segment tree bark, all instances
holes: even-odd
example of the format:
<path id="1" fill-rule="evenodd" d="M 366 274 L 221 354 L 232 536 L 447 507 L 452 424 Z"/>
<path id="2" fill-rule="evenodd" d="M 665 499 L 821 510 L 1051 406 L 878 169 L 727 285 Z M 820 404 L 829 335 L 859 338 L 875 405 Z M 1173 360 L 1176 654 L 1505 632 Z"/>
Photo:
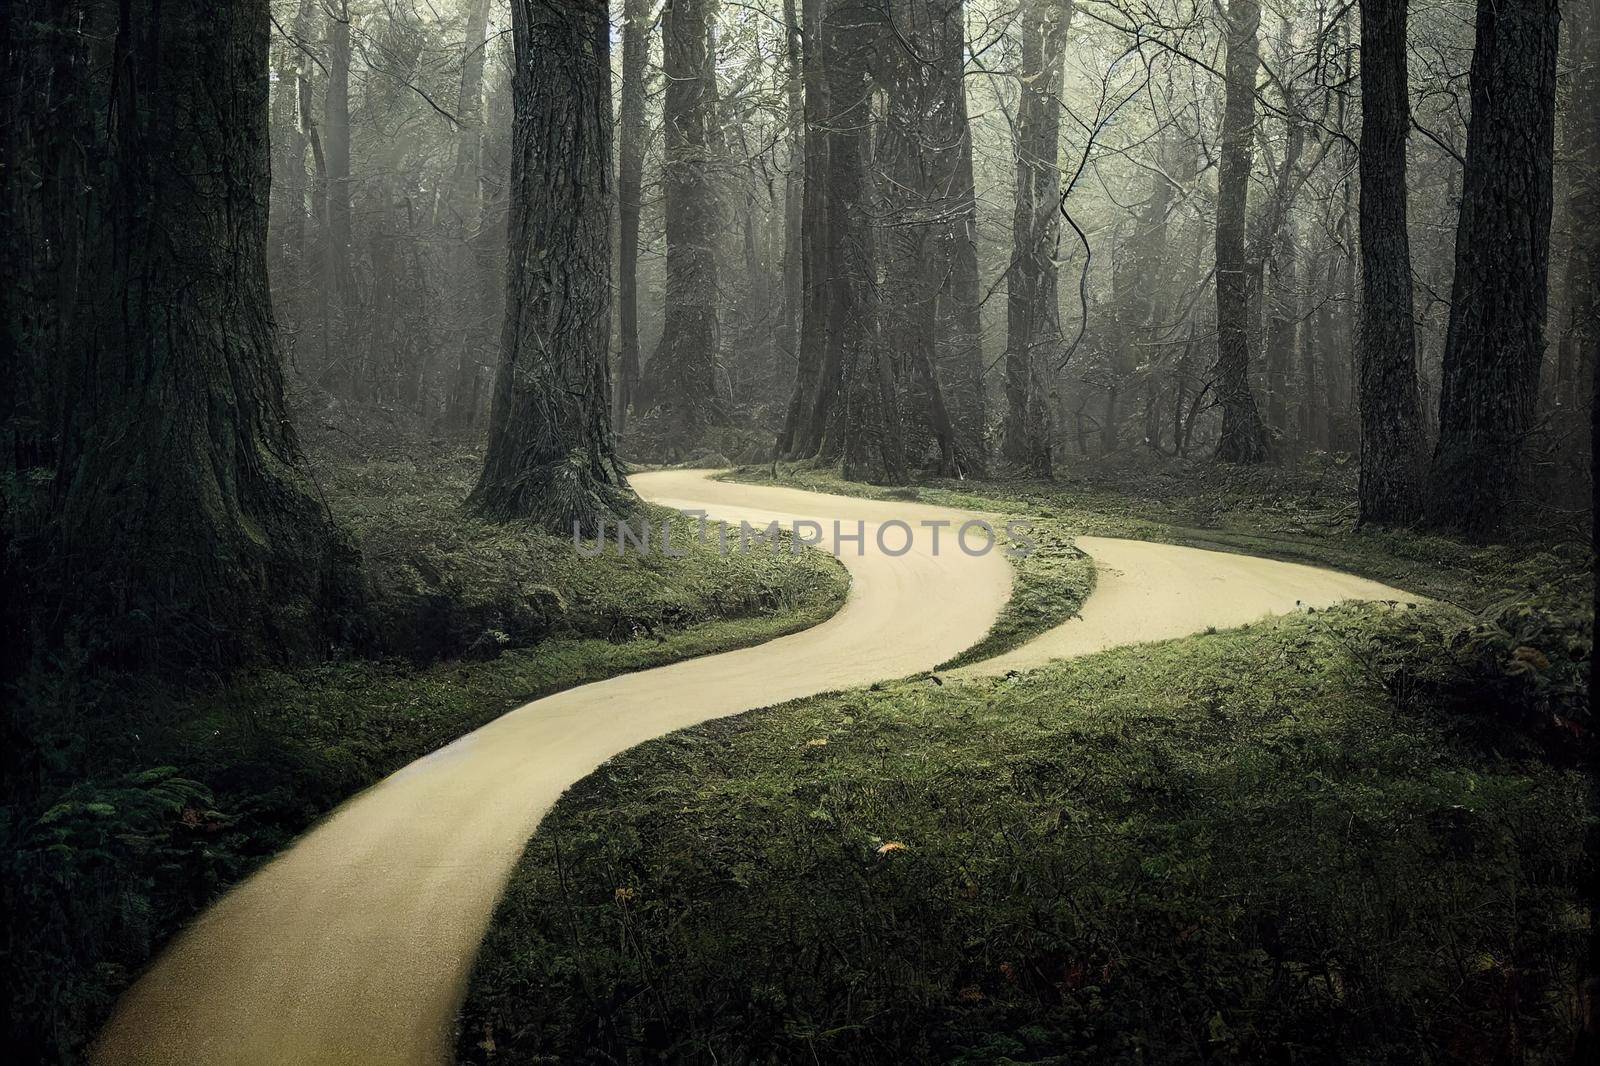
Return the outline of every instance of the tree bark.
<path id="1" fill-rule="evenodd" d="M 488 46 L 485 39 L 491 0 L 470 0 L 464 31 L 461 71 L 456 104 L 457 134 L 451 201 L 458 245 L 454 250 L 454 264 L 466 320 L 461 330 L 462 342 L 455 370 L 446 386 L 444 420 L 450 430 L 460 434 L 470 429 L 478 419 L 477 384 L 481 362 L 491 336 L 484 292 L 478 286 L 482 273 L 477 267 L 483 215 L 484 144 L 485 140 L 484 75 Z"/>
<path id="2" fill-rule="evenodd" d="M 1479 0 L 1471 78 L 1471 110 L 1456 247 L 1456 266 L 1443 369 L 1439 436 L 1430 471 L 1427 517 L 1431 525 L 1483 536 L 1501 527 L 1507 518 L 1523 475 L 1522 456 L 1532 423 L 1544 342 L 1551 212 L 1556 58 L 1560 16 L 1557 0 Z"/>
<path id="3" fill-rule="evenodd" d="M 717 377 L 718 321 L 717 210 L 713 170 L 714 71 L 709 56 L 711 0 L 672 0 L 662 19 L 666 141 L 663 177 L 665 194 L 667 287 L 663 331 L 656 351 L 645 371 L 643 404 L 651 421 L 647 450 L 662 458 L 676 458 L 704 443 L 707 429 L 722 420 Z"/>
<path id="4" fill-rule="evenodd" d="M 936 104 L 942 117 L 940 138 L 960 144 L 948 193 L 948 220 L 940 241 L 948 247 L 941 259 L 949 264 L 940 298 L 936 368 L 946 389 L 958 475 L 981 476 L 986 472 L 986 411 L 980 281 L 977 248 L 977 215 L 972 136 L 965 91 L 966 47 L 964 5 L 960 0 L 943 0 L 936 61 L 942 75 L 938 83 L 943 94 Z"/>
<path id="5" fill-rule="evenodd" d="M 1600 101 L 1600 1 L 1583 0 L 1572 13 L 1567 32 L 1575 37 L 1571 50 L 1573 77 L 1563 121 L 1563 156 L 1567 162 L 1566 206 L 1571 234 L 1567 244 L 1564 285 L 1565 325 L 1558 346 L 1555 400 L 1564 412 L 1579 411 L 1587 396 L 1586 382 L 1593 377 L 1600 355 Z"/>
<path id="6" fill-rule="evenodd" d="M 877 244 L 869 200 L 868 164 L 872 142 L 870 65 L 882 27 L 879 12 L 869 9 L 867 0 L 832 0 L 824 33 L 822 60 L 830 75 L 829 98 L 836 104 L 829 152 L 828 195 L 830 318 L 827 362 L 837 366 L 840 384 L 837 395 L 818 394 L 813 416 L 821 457 L 842 460 L 845 477 L 855 480 L 897 483 L 906 480 L 898 404 L 889 358 L 879 333 Z"/>
<path id="7" fill-rule="evenodd" d="M 6 336 L 16 344 L 5 363 L 8 425 L 36 425 L 38 437 L 17 436 L 4 451 L 9 483 L 41 487 L 14 500 L 7 558 L 10 615 L 9 656 L 74 637 L 124 665 L 215 666 L 247 659 L 322 654 L 358 604 L 351 552 L 316 496 L 287 416 L 267 282 L 269 21 L 266 1 L 216 6 L 188 0 L 93 0 L 70 9 L 40 2 L 9 13 L 4 79 L 33 97 L 6 125 L 4 157 L 31 180 L 5 182 L 5 226 L 27 273 L 47 283 L 5 288 Z"/>
<path id="8" fill-rule="evenodd" d="M 782 266 L 782 335 L 773 350 L 777 364 L 772 380 L 779 387 L 792 387 L 798 375 L 800 335 L 804 296 L 804 275 L 802 241 L 806 140 L 803 25 L 794 0 L 784 0 L 783 13 L 786 30 L 785 82 L 787 110 L 788 165 L 784 182 L 784 240 Z"/>
<path id="9" fill-rule="evenodd" d="M 622 76 L 620 105 L 618 194 L 619 202 L 619 344 L 618 373 L 613 419 L 616 433 L 624 433 L 641 372 L 638 318 L 638 257 L 645 137 L 645 84 L 649 55 L 649 0 L 625 0 L 622 33 Z"/>
<path id="10" fill-rule="evenodd" d="M 879 79 L 886 89 L 887 105 L 874 162 L 879 173 L 883 240 L 886 341 L 913 384 L 907 390 L 907 421 L 937 443 L 937 472 L 951 477 L 963 472 L 955 432 L 937 362 L 942 330 L 957 328 L 956 315 L 940 314 L 940 303 L 955 298 L 944 282 L 954 273 L 954 257 L 959 254 L 957 231 L 966 234 L 960 194 L 954 191 L 966 127 L 964 100 L 959 93 L 961 45 L 965 38 L 961 0 L 916 0 L 885 11 L 893 27 Z"/>
<path id="11" fill-rule="evenodd" d="M 795 459 L 815 455 L 818 441 L 812 433 L 812 405 L 824 371 L 830 296 L 825 263 L 828 249 L 826 190 L 829 144 L 828 117 L 831 107 L 820 45 L 828 0 L 803 0 L 804 40 L 811 43 L 802 50 L 802 76 L 804 92 L 804 150 L 800 234 L 802 296 L 795 384 L 776 452 Z"/>
<path id="12" fill-rule="evenodd" d="M 338 0 L 327 5 L 327 78 L 320 135 L 316 147 L 320 158 L 322 210 L 322 278 L 320 292 L 322 356 L 321 377 L 324 384 L 351 397 L 363 397 L 368 384 L 363 349 L 356 337 L 353 319 L 357 302 L 351 256 L 352 231 L 349 79 L 351 62 L 350 18 L 347 0 Z"/>
<path id="13" fill-rule="evenodd" d="M 1052 471 L 1046 361 L 1056 359 L 1061 348 L 1057 307 L 1058 273 L 1054 260 L 1060 217 L 1058 206 L 1060 196 L 1059 145 L 1064 50 L 1074 6 L 1060 0 L 1028 0 L 1020 15 L 1020 96 L 1016 118 L 1016 173 L 1012 225 L 1013 251 L 1008 277 L 1005 377 L 1006 412 L 1001 437 L 1001 455 L 1008 464 L 1046 478 Z"/>
<path id="14" fill-rule="evenodd" d="M 302 96 L 309 93 L 309 59 L 302 50 L 308 37 L 313 8 L 310 0 L 300 0 L 293 25 L 294 40 L 282 42 L 273 118 L 272 143 L 281 147 L 273 163 L 273 182 L 281 192 L 277 199 L 280 206 L 276 220 L 271 223 L 276 254 L 272 263 L 274 289 L 279 292 L 298 293 L 301 285 L 305 251 L 306 163 L 307 137 L 301 118 Z"/>
<path id="15" fill-rule="evenodd" d="M 1419 510 L 1423 441 L 1421 402 L 1416 370 L 1411 263 L 1407 226 L 1406 145 L 1410 124 L 1406 50 L 1407 0 L 1361 0 L 1361 64 L 1360 229 L 1363 292 L 1360 334 L 1360 414 L 1362 441 L 1359 499 L 1361 522 L 1399 525 L 1414 520 Z"/>
<path id="16" fill-rule="evenodd" d="M 514 80 L 515 129 L 512 164 L 506 316 L 484 467 L 468 505 L 493 519 L 529 518 L 559 532 L 594 529 L 602 517 L 629 509 L 632 499 L 614 454 L 609 417 L 611 114 L 609 24 L 606 0 L 515 0 L 512 9 L 516 60 Z"/>
<path id="17" fill-rule="evenodd" d="M 1260 60 L 1257 35 L 1260 19 L 1259 0 L 1229 0 L 1226 20 L 1225 102 L 1218 173 L 1216 236 L 1216 290 L 1218 338 L 1217 391 L 1224 421 L 1215 456 L 1222 461 L 1248 464 L 1264 462 L 1268 456 L 1267 437 L 1249 380 L 1254 331 L 1250 327 L 1250 291 L 1246 243 L 1246 205 L 1253 155 L 1255 82 Z"/>

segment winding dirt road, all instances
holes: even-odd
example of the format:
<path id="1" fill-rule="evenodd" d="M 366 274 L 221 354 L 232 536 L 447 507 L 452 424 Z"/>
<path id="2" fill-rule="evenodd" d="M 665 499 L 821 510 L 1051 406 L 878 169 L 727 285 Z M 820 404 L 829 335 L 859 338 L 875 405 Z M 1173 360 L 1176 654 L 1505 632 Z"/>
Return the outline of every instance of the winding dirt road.
<path id="1" fill-rule="evenodd" d="M 715 655 L 582 686 L 528 704 L 395 773 L 342 806 L 277 859 L 224 897 L 178 938 L 125 996 L 94 1050 L 99 1064 L 438 1064 L 449 1060 L 452 1024 L 474 955 L 510 871 L 540 819 L 562 792 L 607 759 L 645 740 L 710 719 L 807 695 L 925 671 L 981 639 L 1009 596 L 1010 566 L 998 551 L 976 557 L 920 535 L 902 556 L 879 551 L 874 534 L 882 522 L 966 521 L 971 515 L 918 504 L 882 502 L 712 481 L 704 472 L 668 471 L 634 477 L 640 495 L 662 504 L 762 526 L 774 519 L 867 524 L 863 550 L 847 543 L 841 557 L 853 580 L 847 605 L 825 624 L 754 648 Z M 1102 568 L 1083 616 L 968 674 L 1005 673 L 1056 657 L 1245 622 L 1266 614 L 1348 598 L 1408 599 L 1403 593 L 1341 574 L 1278 562 L 1139 542 L 1085 538 L 1080 542 Z"/>

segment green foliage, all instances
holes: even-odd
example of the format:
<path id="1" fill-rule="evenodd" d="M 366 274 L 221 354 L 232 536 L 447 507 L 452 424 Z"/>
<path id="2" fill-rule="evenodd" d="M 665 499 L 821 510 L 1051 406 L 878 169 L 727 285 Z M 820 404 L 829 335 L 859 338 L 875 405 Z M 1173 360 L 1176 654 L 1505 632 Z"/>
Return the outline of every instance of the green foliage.
<path id="1" fill-rule="evenodd" d="M 1292 468 L 1239 466 L 1135 454 L 1059 464 L 1055 480 L 925 480 L 914 489 L 927 504 L 1025 515 L 1055 523 L 1066 533 L 1147 539 L 1334 567 L 1479 612 L 1513 599 L 1544 597 L 1566 613 L 1591 611 L 1594 575 L 1587 528 L 1524 528 L 1505 544 L 1474 544 L 1410 530 L 1357 527 L 1354 462 L 1323 455 Z M 727 476 L 734 480 L 781 484 L 871 498 L 887 498 L 884 489 L 843 479 L 837 469 L 808 463 L 740 467 Z"/>
<path id="2" fill-rule="evenodd" d="M 1093 560 L 1074 546 L 1074 539 L 1058 521 L 1036 521 L 1029 535 L 1034 544 L 1029 553 L 1012 557 L 1014 572 L 1011 595 L 989 633 L 982 640 L 942 665 L 941 669 L 951 669 L 992 658 L 1013 649 L 1077 615 L 1093 587 L 1096 573 Z"/>
<path id="3" fill-rule="evenodd" d="M 1562 764 L 1576 765 L 1597 755 L 1589 682 L 1593 647 L 1593 616 L 1544 601 L 1512 601 L 1465 622 L 1443 614 L 1423 614 L 1374 637 L 1367 648 L 1367 659 L 1398 707 L 1424 706 L 1448 716 L 1450 725 L 1476 743 L 1490 749 L 1517 751 L 1532 746 L 1534 752 Z"/>
<path id="4" fill-rule="evenodd" d="M 318 472 L 334 513 L 351 527 L 362 550 L 377 634 L 389 656 L 261 672 L 179 693 L 155 679 L 99 673 L 90 654 L 69 645 L 57 659 L 30 672 L 8 693 L 6 790 L 0 821 L 9 1041 L 25 1061 L 76 1060 L 131 978 L 196 913 L 349 795 L 523 702 L 569 686 L 761 641 L 816 624 L 842 605 L 849 579 L 838 562 L 818 552 L 720 555 L 713 544 L 696 544 L 682 519 L 675 544 L 686 556 L 578 556 L 571 541 L 525 526 L 481 523 L 461 515 L 458 505 L 474 460 L 466 451 L 424 459 L 329 463 Z"/>
<path id="5" fill-rule="evenodd" d="M 938 686 L 924 678 L 804 701 L 698 727 L 629 751 L 578 785 L 556 806 L 522 860 L 481 953 L 464 1016 L 459 1054 L 474 1061 L 966 1062 L 1407 1061 L 1519 1047 L 1535 1062 L 1562 1054 L 1571 1019 L 1564 1009 L 1583 945 L 1575 910 L 1585 829 L 1595 821 L 1587 784 L 1575 774 L 1491 756 L 1456 742 L 1435 715 L 1398 714 L 1353 651 L 1407 621 L 1389 608 L 1340 608 L 1210 636 L 1110 652 L 1002 681 Z"/>

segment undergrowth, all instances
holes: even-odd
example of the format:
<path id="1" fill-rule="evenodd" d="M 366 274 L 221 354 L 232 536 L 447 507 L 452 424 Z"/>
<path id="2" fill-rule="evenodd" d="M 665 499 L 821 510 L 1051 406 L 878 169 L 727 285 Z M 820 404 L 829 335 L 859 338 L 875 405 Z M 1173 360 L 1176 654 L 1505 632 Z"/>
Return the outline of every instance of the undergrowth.
<path id="1" fill-rule="evenodd" d="M 625 753 L 576 786 L 554 809 L 524 856 L 479 957 L 457 1051 L 467 1061 L 1175 1062 L 1179 1061 L 1390 1062 L 1559 1058 L 1568 1044 L 1583 935 L 1579 893 L 1585 832 L 1595 819 L 1584 777 L 1465 737 L 1456 707 L 1387 686 L 1380 661 L 1405 627 L 1453 624 L 1444 610 L 1341 607 L 1169 643 L 1120 649 L 1002 680 L 940 686 L 925 678 L 810 699 L 689 729 Z"/>
<path id="2" fill-rule="evenodd" d="M 791 485 L 821 491 L 881 498 L 910 493 L 924 502 L 958 508 L 1024 514 L 1054 523 L 1069 534 L 1126 537 L 1253 554 L 1340 569 L 1478 612 L 1530 597 L 1556 602 L 1570 614 L 1592 610 L 1593 570 L 1587 528 L 1519 528 L 1502 543 L 1475 544 L 1428 532 L 1358 526 L 1355 505 L 1356 465 L 1342 457 L 1322 456 L 1293 468 L 1231 466 L 1210 461 L 1135 455 L 1062 464 L 1054 479 L 927 479 L 912 487 L 888 488 L 844 480 L 836 469 L 807 462 L 738 467 L 726 476 L 733 480 Z"/>
<path id="3" fill-rule="evenodd" d="M 849 579 L 836 561 L 818 552 L 722 554 L 692 537 L 694 521 L 674 519 L 679 556 L 606 553 L 582 559 L 570 540 L 523 524 L 485 524 L 460 510 L 478 461 L 470 450 L 413 445 L 414 455 L 395 451 L 322 459 L 314 468 L 329 505 L 361 549 L 369 595 L 370 656 L 219 679 L 202 679 L 180 692 L 165 678 L 108 675 L 94 667 L 93 649 L 73 646 L 30 672 L 8 692 L 6 789 L 0 815 L 9 1044 L 23 1061 L 76 1061 L 122 990 L 169 937 L 210 902 L 349 795 L 521 703 L 558 689 L 710 652 L 756 643 L 821 622 L 842 604 Z M 647 511 L 658 524 L 670 513 Z"/>

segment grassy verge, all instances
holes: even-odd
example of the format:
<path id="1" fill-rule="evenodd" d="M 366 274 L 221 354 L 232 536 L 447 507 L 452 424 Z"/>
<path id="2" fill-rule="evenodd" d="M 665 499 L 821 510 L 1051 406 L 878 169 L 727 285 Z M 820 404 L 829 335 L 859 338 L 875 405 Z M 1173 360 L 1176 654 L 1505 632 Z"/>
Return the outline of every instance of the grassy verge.
<path id="1" fill-rule="evenodd" d="M 463 1061 L 948 1061 L 952 1062 L 1561 1060 L 1570 1041 L 1585 944 L 1596 820 L 1587 671 L 1592 651 L 1592 562 L 1576 538 L 1548 531 L 1504 545 L 1471 545 L 1422 534 L 1356 529 L 1350 507 L 1354 470 L 1341 464 L 1249 472 L 1133 459 L 1041 482 L 935 482 L 890 489 L 852 484 L 815 467 L 741 468 L 734 478 L 1037 517 L 1059 549 L 1083 533 L 1165 540 L 1339 567 L 1476 611 L 1343 607 L 1153 646 L 1120 649 L 1007 680 L 940 686 L 926 678 L 811 699 L 687 730 L 626 753 L 571 790 L 531 842 L 480 952 L 457 1047 Z M 1015 599 L 986 642 L 957 661 L 993 655 L 1075 611 L 1092 575 L 1074 569 L 1069 548 L 1019 569 Z"/>
<path id="2" fill-rule="evenodd" d="M 674 1061 L 1408 1061 L 1515 1047 L 1536 1061 L 1559 1053 L 1571 1029 L 1570 1001 L 1583 945 L 1578 887 L 1593 810 L 1584 778 L 1482 743 L 1437 705 L 1386 683 L 1377 662 L 1398 627 L 1440 624 L 1433 611 L 1342 608 L 1165 644 L 1112 651 L 1008 680 L 938 687 L 923 679 L 812 699 L 695 728 L 632 750 L 573 788 L 531 843 L 482 951 L 463 1020 L 459 1055 L 480 1062 L 670 1059 Z"/>
<path id="3" fill-rule="evenodd" d="M 1038 635 L 1076 616 L 1094 586 L 1095 574 L 1093 560 L 1074 546 L 1073 537 L 1059 522 L 1043 521 L 1035 523 L 1029 534 L 1033 544 L 1026 554 L 1018 554 L 1011 558 L 1014 571 L 1011 595 L 989 632 L 981 641 L 941 665 L 940 669 L 952 669 L 988 659 L 1016 648 Z"/>
<path id="4" fill-rule="evenodd" d="M 1476 611 L 1528 596 L 1557 599 L 1584 610 L 1594 586 L 1587 527 L 1549 528 L 1523 532 L 1502 544 L 1471 544 L 1427 533 L 1357 527 L 1354 503 L 1356 465 L 1328 457 L 1292 469 L 1231 467 L 1209 461 L 1135 455 L 1064 466 L 1055 479 L 927 480 L 910 489 L 872 486 L 844 480 L 836 470 L 805 464 L 739 467 L 727 476 L 734 480 L 792 485 L 820 491 L 885 498 L 912 498 L 953 507 L 1026 514 L 1051 522 L 1067 534 L 1131 537 L 1246 553 L 1337 568 Z"/>
<path id="5" fill-rule="evenodd" d="M 97 675 L 67 658 L 25 678 L 14 690 L 7 726 L 26 759 L 26 779 L 11 781 L 0 817 L 0 853 L 6 857 L 6 969 L 11 974 L 9 1035 L 28 1061 L 76 1058 L 127 984 L 164 941 L 204 906 L 350 794 L 528 699 L 604 677 L 761 641 L 820 622 L 842 605 L 849 579 L 837 561 L 818 552 L 720 555 L 714 543 L 697 543 L 687 518 L 674 523 L 680 556 L 607 553 L 582 559 L 570 541 L 531 528 L 480 523 L 459 510 L 477 463 L 470 451 L 448 450 L 318 464 L 319 481 L 336 516 L 351 530 L 363 553 L 376 656 L 234 678 L 181 695 L 149 679 Z M 657 529 L 670 513 L 651 510 Z"/>

